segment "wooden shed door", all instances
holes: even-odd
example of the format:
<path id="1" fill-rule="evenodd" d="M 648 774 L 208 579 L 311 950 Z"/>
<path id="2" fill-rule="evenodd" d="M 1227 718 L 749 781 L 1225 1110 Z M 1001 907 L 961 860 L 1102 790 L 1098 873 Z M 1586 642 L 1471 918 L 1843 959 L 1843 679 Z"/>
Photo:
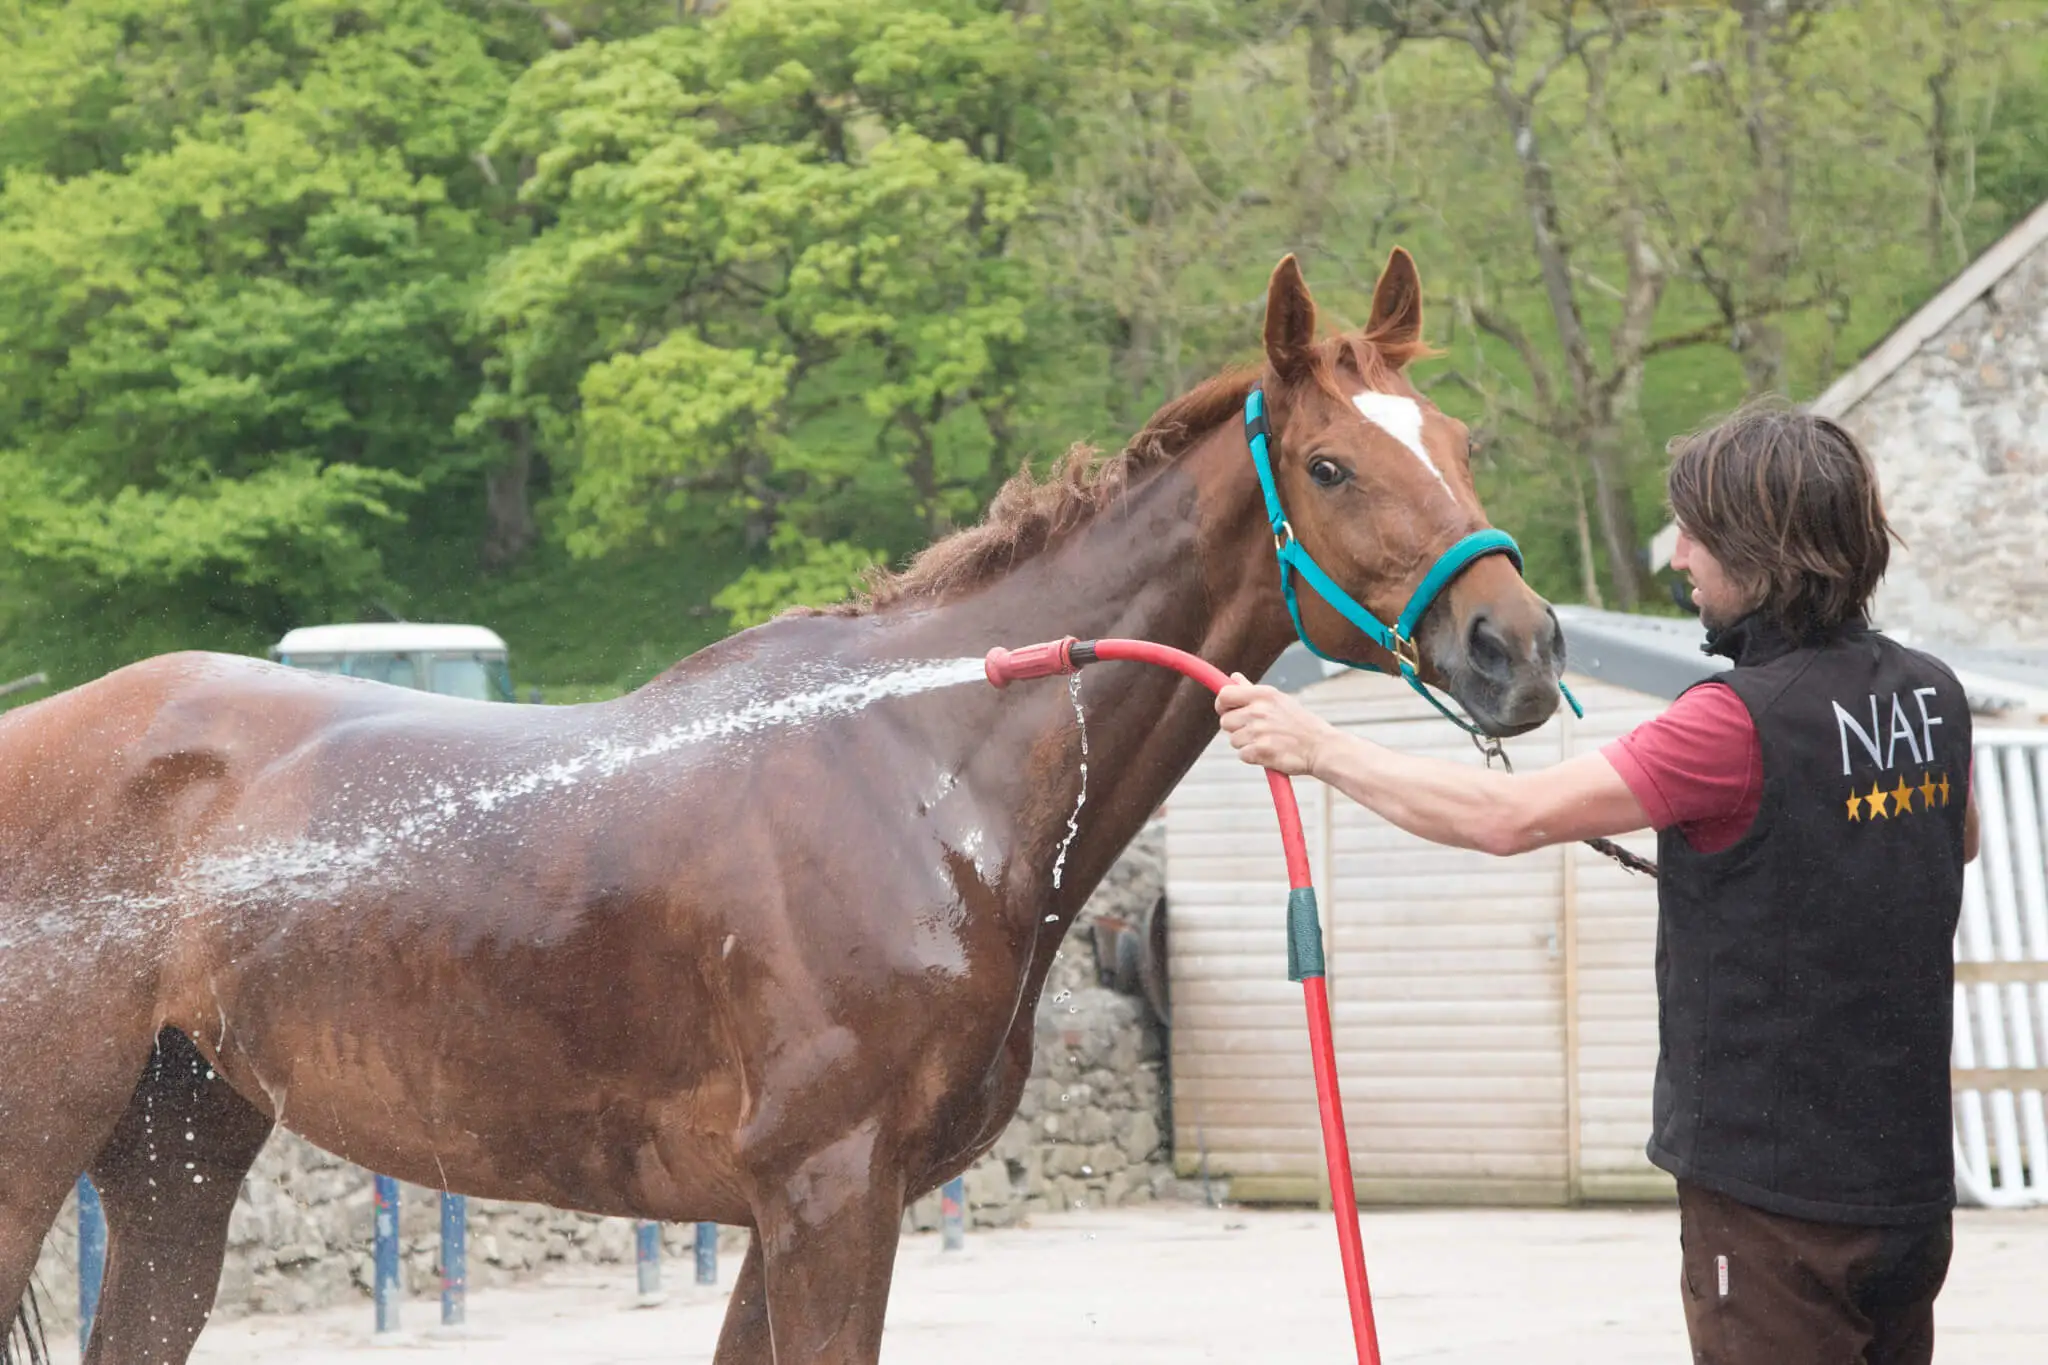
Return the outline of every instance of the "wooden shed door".
<path id="1" fill-rule="evenodd" d="M 1555 848 L 1507 859 L 1430 845 L 1340 798 L 1329 806 L 1325 914 L 1334 1028 L 1357 1186 L 1362 1200 L 1397 1202 L 1562 1203 L 1569 1194 L 1565 989 L 1564 854 Z M 1396 683 L 1360 677 L 1337 679 L 1309 690 L 1316 710 L 1328 719 L 1401 751 L 1480 765 L 1473 743 Z M 1507 746 L 1517 772 L 1549 766 L 1560 758 L 1561 733 L 1556 722 Z"/>
<path id="2" fill-rule="evenodd" d="M 1656 888 L 1585 850 L 1549 849 L 1507 861 L 1433 846 L 1403 834 L 1315 782 L 1297 781 L 1325 924 L 1335 1032 L 1358 1190 L 1369 1201 L 1560 1203 L 1572 1198 L 1668 1196 L 1671 1184 L 1644 1159 L 1656 1049 L 1653 956 Z M 1300 989 L 1285 979 L 1285 876 L 1266 788 L 1219 739 L 1170 798 L 1167 822 L 1172 941 L 1174 1142 L 1180 1172 L 1230 1176 L 1233 1196 L 1250 1200 L 1315 1200 L 1326 1188 Z M 1393 679 L 1351 674 L 1306 689 L 1302 700 L 1330 720 L 1400 750 L 1478 764 L 1472 744 Z M 1590 750 L 1662 709 L 1658 699 L 1575 679 L 1589 719 L 1560 719 L 1508 745 L 1517 770 L 1533 770 Z"/>

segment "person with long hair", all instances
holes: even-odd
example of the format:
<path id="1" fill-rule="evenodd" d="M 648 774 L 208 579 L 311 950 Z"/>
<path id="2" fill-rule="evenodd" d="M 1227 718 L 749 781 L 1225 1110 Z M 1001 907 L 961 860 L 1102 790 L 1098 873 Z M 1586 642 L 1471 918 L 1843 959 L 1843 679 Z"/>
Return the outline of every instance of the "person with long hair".
<path id="1" fill-rule="evenodd" d="M 1217 697 L 1221 724 L 1244 761 L 1322 780 L 1406 831 L 1437 842 L 1501 855 L 1654 827 L 1659 835 L 1659 1044 L 1648 1158 L 1678 1182 L 1683 1299 L 1695 1360 L 1706 1365 L 1782 1365 L 1783 1361 L 1919 1365 L 1933 1356 L 1933 1305 L 1948 1271 L 1955 1190 L 1950 1085 L 1954 935 L 1977 826 L 1969 791 L 1972 717 L 1951 669 L 1873 629 L 1868 612 L 1893 542 L 1870 459 L 1836 422 L 1762 405 L 1674 443 L 1667 488 L 1680 535 L 1672 566 L 1689 576 L 1711 652 L 1734 666 L 1685 692 L 1665 713 L 1602 749 L 1539 772 L 1514 775 L 1397 753 L 1323 722 L 1286 694 L 1240 680 Z"/>

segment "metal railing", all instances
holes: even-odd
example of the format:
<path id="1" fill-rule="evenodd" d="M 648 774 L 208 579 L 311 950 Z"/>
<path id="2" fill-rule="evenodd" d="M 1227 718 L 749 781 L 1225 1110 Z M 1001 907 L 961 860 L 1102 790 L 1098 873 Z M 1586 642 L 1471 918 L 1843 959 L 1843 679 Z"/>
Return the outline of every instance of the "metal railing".
<path id="1" fill-rule="evenodd" d="M 1965 1203 L 2007 1208 L 2048 1204 L 2048 1117 L 2042 1097 L 2048 1086 L 2048 894 L 2048 730 L 1983 730 L 1976 737 L 1973 785 L 1980 823 L 1980 854 L 1966 873 L 1964 903 L 1956 937 L 1955 1025 L 1952 1064 L 1958 1192 Z"/>

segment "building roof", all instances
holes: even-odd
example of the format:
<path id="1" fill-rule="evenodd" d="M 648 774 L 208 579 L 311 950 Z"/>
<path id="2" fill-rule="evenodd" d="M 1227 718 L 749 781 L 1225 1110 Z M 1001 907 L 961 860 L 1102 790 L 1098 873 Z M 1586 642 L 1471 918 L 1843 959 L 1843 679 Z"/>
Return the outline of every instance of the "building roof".
<path id="1" fill-rule="evenodd" d="M 2048 202 L 2042 203 L 1968 265 L 1926 303 L 1900 322 L 1852 368 L 1841 375 L 1807 407 L 1814 414 L 1839 421 L 2037 249 L 2048 244 Z M 1677 537 L 1675 522 L 1664 526 L 1649 542 L 1651 571 L 1667 566 Z"/>
<path id="2" fill-rule="evenodd" d="M 1563 628 L 1567 646 L 1568 671 L 1653 696 L 1672 699 L 1692 684 L 1733 666 L 1725 659 L 1704 654 L 1705 631 L 1696 618 L 1634 615 L 1579 606 L 1560 605 L 1553 608 Z"/>
<path id="3" fill-rule="evenodd" d="M 501 637 L 487 628 L 473 625 L 397 622 L 336 624 L 298 628 L 287 633 L 271 650 L 273 657 L 358 653 L 448 652 L 453 653 L 507 653 L 507 646 Z"/>
<path id="4" fill-rule="evenodd" d="M 1728 660 L 1702 654 L 1705 630 L 1695 618 L 1640 616 L 1576 606 L 1554 607 L 1567 636 L 1568 671 L 1660 697 L 1675 698 L 1686 686 L 1731 667 Z M 1956 646 L 1894 630 L 1889 637 L 1938 657 L 1952 669 L 1968 695 L 1973 713 L 1998 715 L 2024 723 L 2048 723 L 2048 650 L 1991 649 Z"/>
<path id="5" fill-rule="evenodd" d="M 1554 609 L 1566 636 L 1568 673 L 1670 700 L 1688 687 L 1731 667 L 1729 660 L 1704 654 L 1705 631 L 1695 618 L 1636 615 L 1561 604 Z M 1958 647 L 1900 632 L 1888 632 L 1893 638 L 1945 661 L 1963 685 L 1974 712 L 2025 724 L 2048 724 L 2048 649 L 2029 650 Z M 1262 680 L 1285 691 L 1297 691 L 1344 671 L 1344 666 L 1319 660 L 1298 643 L 1289 647 Z"/>
<path id="6" fill-rule="evenodd" d="M 1839 420 L 1907 362 L 1978 299 L 1991 290 L 2037 248 L 2048 243 L 2048 202 L 2044 202 L 1981 254 L 1924 305 L 1902 321 L 1851 369 L 1839 377 L 1810 406 L 1811 412 Z"/>

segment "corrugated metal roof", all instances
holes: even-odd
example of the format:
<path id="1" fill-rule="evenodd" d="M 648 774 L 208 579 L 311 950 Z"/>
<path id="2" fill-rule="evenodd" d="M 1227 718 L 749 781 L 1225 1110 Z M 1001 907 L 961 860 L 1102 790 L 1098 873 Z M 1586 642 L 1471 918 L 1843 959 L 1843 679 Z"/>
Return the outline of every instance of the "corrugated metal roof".
<path id="1" fill-rule="evenodd" d="M 1669 700 L 1693 684 L 1731 667 L 1728 660 L 1702 653 L 1706 632 L 1695 618 L 1636 615 L 1573 605 L 1558 605 L 1554 609 L 1567 637 L 1568 672 Z M 2019 723 L 2048 724 L 2048 649 L 2007 649 L 1952 646 L 1903 631 L 1892 633 L 1895 640 L 1934 655 L 1953 668 L 1969 696 L 1973 711 Z M 1262 681 L 1292 693 L 1344 671 L 1343 666 L 1322 662 L 1298 643 L 1288 648 Z"/>
<path id="2" fill-rule="evenodd" d="M 1729 668 L 1729 661 L 1701 653 L 1706 632 L 1695 618 L 1641 616 L 1569 605 L 1554 608 L 1567 636 L 1569 671 L 1670 699 L 1695 682 Z M 1890 633 L 1901 643 L 1927 652 L 1946 663 L 1963 684 L 1974 712 L 2029 723 L 2048 723 L 2048 650 L 1991 649 L 1956 646 L 1902 631 Z"/>

